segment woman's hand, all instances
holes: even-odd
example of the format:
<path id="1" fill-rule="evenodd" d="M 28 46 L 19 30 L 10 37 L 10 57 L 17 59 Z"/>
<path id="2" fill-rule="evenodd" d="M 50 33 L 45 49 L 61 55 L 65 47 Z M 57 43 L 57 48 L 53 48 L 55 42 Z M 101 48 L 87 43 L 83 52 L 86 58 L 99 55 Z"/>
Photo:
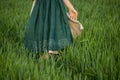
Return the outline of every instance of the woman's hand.
<path id="1" fill-rule="evenodd" d="M 70 8 L 72 9 L 69 9 L 69 14 L 71 18 L 76 19 L 77 19 L 78 13 L 74 8 Z"/>
<path id="2" fill-rule="evenodd" d="M 69 0 L 63 0 L 66 6 L 69 10 L 69 14 L 71 18 L 76 19 L 77 19 L 78 14 L 76 10 L 75 10 L 73 6 Z"/>

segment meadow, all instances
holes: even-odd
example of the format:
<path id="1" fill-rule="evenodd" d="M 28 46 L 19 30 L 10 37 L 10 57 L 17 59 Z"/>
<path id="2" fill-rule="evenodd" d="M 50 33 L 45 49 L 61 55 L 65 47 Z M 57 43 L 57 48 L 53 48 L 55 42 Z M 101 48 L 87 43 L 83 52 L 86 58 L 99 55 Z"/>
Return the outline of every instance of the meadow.
<path id="1" fill-rule="evenodd" d="M 118 0 L 69 0 L 71 1 L 78 12 L 79 16 L 78 15 L 78 20 L 83 24 L 84 28 L 84 30 L 80 36 L 75 39 L 74 38 L 74 43 L 69 47 L 65 49 L 59 57 L 57 61 L 54 60 L 54 58 L 49 59 L 37 58 L 35 53 L 30 52 L 29 56 L 24 48 L 24 33 L 27 22 L 30 16 L 30 11 L 32 3 L 32 0 L 0 0 L 0 80 L 120 80 L 120 1 Z"/>

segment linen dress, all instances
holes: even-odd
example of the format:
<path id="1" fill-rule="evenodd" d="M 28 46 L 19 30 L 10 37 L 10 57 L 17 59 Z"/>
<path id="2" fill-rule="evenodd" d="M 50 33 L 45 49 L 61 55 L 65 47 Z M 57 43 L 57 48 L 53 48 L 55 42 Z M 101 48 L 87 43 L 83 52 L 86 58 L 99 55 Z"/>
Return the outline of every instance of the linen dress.
<path id="1" fill-rule="evenodd" d="M 70 29 L 67 16 L 65 6 L 63 0 L 36 0 L 36 2 L 31 15 L 28 21 L 28 23 L 25 30 L 25 48 L 30 51 L 35 52 L 48 52 L 50 50 L 60 50 L 64 49 L 64 48 L 69 46 L 73 41 L 72 35 Z"/>

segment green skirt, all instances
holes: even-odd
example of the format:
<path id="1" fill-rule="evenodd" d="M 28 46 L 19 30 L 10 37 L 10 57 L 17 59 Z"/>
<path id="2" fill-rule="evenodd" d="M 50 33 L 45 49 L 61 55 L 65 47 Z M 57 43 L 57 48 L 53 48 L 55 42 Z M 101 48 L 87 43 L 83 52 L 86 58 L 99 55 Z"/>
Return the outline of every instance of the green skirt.
<path id="1" fill-rule="evenodd" d="M 70 29 L 67 16 L 66 13 L 65 4 L 64 6 L 63 0 L 36 0 L 36 2 L 31 15 L 29 19 L 28 23 L 25 30 L 25 48 L 30 51 L 37 52 L 48 52 L 50 50 L 60 50 L 64 49 L 64 48 L 69 46 L 73 41 L 72 35 Z"/>

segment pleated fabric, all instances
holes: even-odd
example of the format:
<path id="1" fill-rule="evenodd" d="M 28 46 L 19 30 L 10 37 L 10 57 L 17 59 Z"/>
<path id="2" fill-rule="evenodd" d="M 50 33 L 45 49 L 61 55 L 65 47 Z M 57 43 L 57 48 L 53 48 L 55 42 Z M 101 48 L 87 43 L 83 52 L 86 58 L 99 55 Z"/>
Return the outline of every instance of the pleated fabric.
<path id="1" fill-rule="evenodd" d="M 65 4 L 64 6 L 63 0 L 36 0 L 36 2 L 31 15 L 28 21 L 28 23 L 25 30 L 25 48 L 30 51 L 37 52 L 48 52 L 48 50 L 59 50 L 64 49 L 64 48 L 69 46 L 73 41 L 73 40 L 70 29 L 67 16 L 66 13 Z"/>

